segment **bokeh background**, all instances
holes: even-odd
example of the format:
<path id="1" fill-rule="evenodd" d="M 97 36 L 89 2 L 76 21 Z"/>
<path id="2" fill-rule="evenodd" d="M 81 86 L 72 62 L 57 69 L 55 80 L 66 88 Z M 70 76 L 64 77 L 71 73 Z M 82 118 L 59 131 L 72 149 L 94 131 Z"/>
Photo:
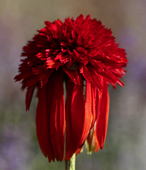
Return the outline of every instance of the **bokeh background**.
<path id="1" fill-rule="evenodd" d="M 127 52 L 129 60 L 126 77 L 124 78 L 125 84 L 124 88 L 117 87 L 116 90 L 111 87 L 111 101 L 109 127 L 106 143 L 104 149 L 92 155 L 86 155 L 84 152 L 77 157 L 77 170 L 84 170 L 145 170 L 146 168 L 146 9 L 146 0 L 65 0 L 1 0 L 0 3 L 0 170 L 64 170 L 64 163 L 48 163 L 47 159 L 41 153 L 36 139 L 35 128 L 35 113 L 36 99 L 34 98 L 30 112 L 25 113 L 24 102 L 24 92 L 20 91 L 20 84 L 14 82 L 13 78 L 17 71 L 20 58 L 21 48 L 33 35 L 35 31 L 43 26 L 44 20 L 50 20 L 52 21 L 58 18 L 63 19 L 70 16 L 77 16 L 82 13 L 85 14 L 91 14 L 91 16 L 101 20 L 105 25 L 113 30 L 113 33 L 121 47 L 125 48 Z"/>

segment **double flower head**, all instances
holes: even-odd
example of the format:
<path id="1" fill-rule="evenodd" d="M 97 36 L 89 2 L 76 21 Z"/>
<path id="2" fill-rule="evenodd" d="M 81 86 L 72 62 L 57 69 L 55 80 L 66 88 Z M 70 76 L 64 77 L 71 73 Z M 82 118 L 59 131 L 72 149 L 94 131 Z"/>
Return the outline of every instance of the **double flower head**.
<path id="1" fill-rule="evenodd" d="M 53 22 L 45 21 L 45 27 L 37 31 L 39 32 L 23 48 L 21 63 L 19 67 L 19 73 L 15 78 L 16 81 L 22 81 L 22 89 L 26 89 L 26 110 L 30 110 L 29 109 L 34 89 L 37 94 L 38 101 L 36 113 L 36 128 L 39 144 L 42 151 L 49 161 L 60 160 L 69 160 L 74 153 L 76 154 L 80 153 L 85 142 L 87 143 L 89 151 L 97 151 L 102 148 L 103 148 L 106 136 L 108 123 L 109 101 L 108 86 L 111 85 L 116 87 L 116 83 L 123 87 L 124 83 L 120 80 L 125 73 L 124 67 L 126 66 L 127 60 L 125 50 L 119 47 L 114 38 L 110 29 L 107 29 L 101 22 L 86 16 L 81 15 L 75 19 L 71 18 L 64 19 L 64 22 L 57 20 Z"/>

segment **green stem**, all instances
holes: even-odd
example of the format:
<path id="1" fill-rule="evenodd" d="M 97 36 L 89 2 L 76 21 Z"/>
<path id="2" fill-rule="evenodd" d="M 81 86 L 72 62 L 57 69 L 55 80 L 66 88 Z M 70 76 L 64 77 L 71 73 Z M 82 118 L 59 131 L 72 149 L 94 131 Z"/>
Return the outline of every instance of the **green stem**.
<path id="1" fill-rule="evenodd" d="M 70 160 L 66 160 L 65 163 L 65 170 L 75 170 L 75 165 L 76 157 L 75 153 Z"/>

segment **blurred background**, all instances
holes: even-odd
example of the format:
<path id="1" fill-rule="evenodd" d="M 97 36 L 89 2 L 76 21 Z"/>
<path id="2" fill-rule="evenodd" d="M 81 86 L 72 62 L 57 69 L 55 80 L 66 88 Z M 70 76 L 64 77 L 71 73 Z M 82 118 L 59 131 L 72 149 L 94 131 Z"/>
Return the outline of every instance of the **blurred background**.
<path id="1" fill-rule="evenodd" d="M 0 170 L 64 170 L 64 163 L 48 163 L 47 159 L 41 153 L 36 139 L 35 128 L 35 115 L 36 99 L 34 98 L 30 112 L 25 113 L 24 100 L 24 93 L 20 89 L 20 84 L 14 82 L 13 77 L 16 75 L 20 58 L 21 49 L 27 41 L 31 39 L 36 30 L 42 27 L 44 20 L 50 20 L 52 21 L 58 18 L 63 19 L 66 17 L 73 16 L 75 17 L 82 13 L 85 14 L 91 14 L 91 16 L 100 20 L 108 27 L 112 29 L 113 33 L 121 47 L 126 49 L 128 55 L 129 63 L 127 69 L 127 74 L 124 79 L 125 83 L 125 88 L 110 89 L 111 100 L 109 125 L 106 143 L 104 149 L 92 155 L 86 155 L 85 153 L 81 153 L 77 158 L 77 170 L 136 170 L 146 170 L 146 89 L 146 18 L 146 0 L 65 0 L 10 0 L 1 0 L 0 3 L 0 85 Z"/>

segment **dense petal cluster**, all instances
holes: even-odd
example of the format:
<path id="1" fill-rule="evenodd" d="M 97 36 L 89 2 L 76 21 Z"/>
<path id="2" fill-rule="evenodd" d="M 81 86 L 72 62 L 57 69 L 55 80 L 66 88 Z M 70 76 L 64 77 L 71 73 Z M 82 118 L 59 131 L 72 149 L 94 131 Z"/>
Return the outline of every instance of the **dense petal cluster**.
<path id="1" fill-rule="evenodd" d="M 108 85 L 116 86 L 116 84 L 123 86 L 123 82 L 119 79 L 125 74 L 124 66 L 125 68 L 127 61 L 125 50 L 119 47 L 114 38 L 110 29 L 107 29 L 101 22 L 86 16 L 81 15 L 75 19 L 69 17 L 63 22 L 59 20 L 53 22 L 45 21 L 45 27 L 37 31 L 39 32 L 23 48 L 21 63 L 19 69 L 19 73 L 15 78 L 16 81 L 22 81 L 22 88 L 27 89 L 26 94 L 26 110 L 29 110 L 30 105 L 34 89 L 37 89 L 37 93 L 38 101 L 36 117 L 36 124 L 37 134 L 41 150 L 48 159 L 49 161 L 54 160 L 69 160 L 74 153 L 79 153 L 86 140 L 90 151 L 98 151 L 104 144 L 107 130 L 108 120 L 109 100 L 108 89 Z"/>

